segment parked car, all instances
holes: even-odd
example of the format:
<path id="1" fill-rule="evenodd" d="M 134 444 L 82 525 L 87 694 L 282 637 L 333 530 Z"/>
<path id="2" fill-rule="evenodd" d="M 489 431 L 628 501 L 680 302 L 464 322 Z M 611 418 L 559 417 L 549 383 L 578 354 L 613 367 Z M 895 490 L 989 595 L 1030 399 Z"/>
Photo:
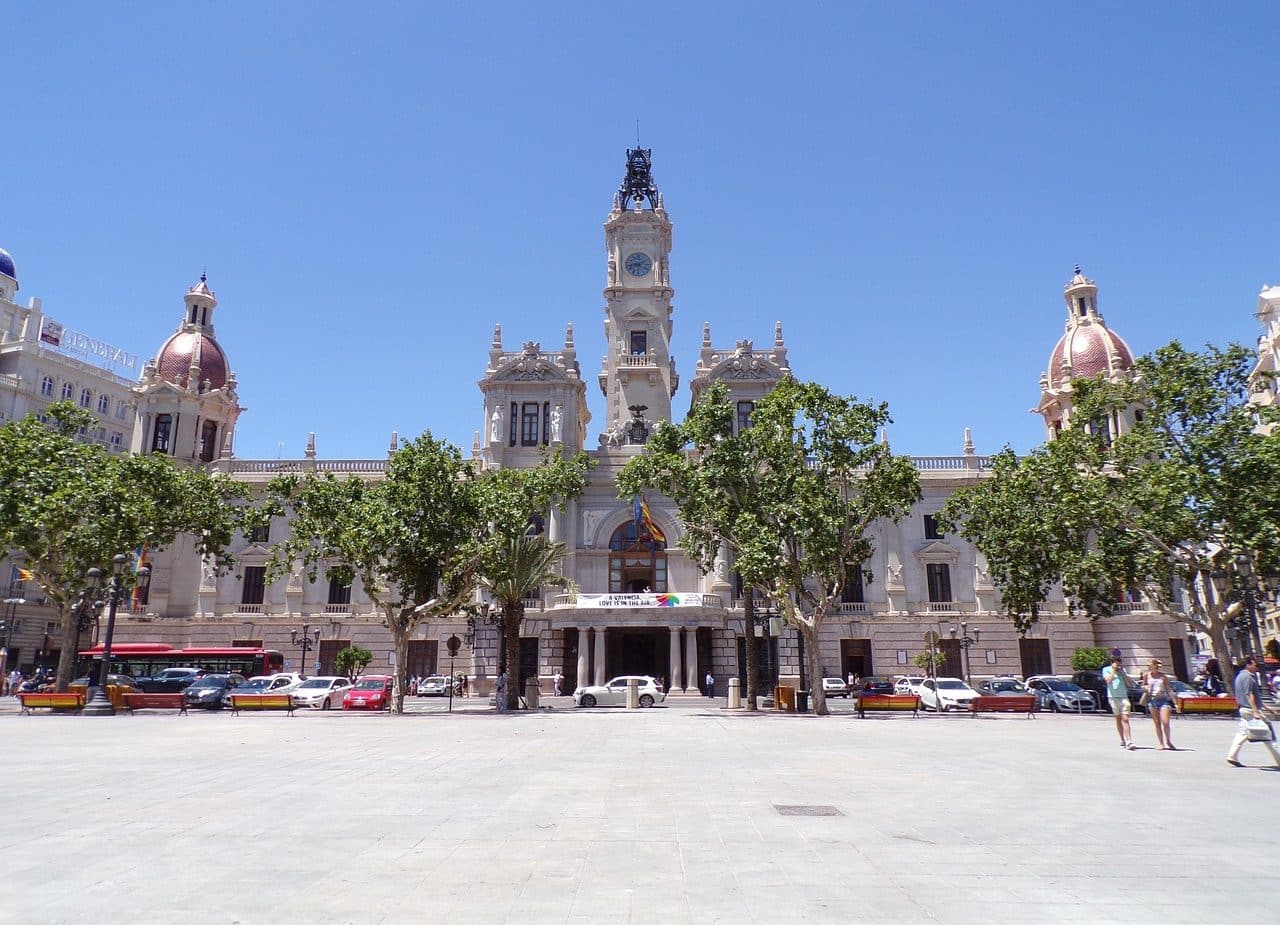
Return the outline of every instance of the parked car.
<path id="1" fill-rule="evenodd" d="M 638 682 L 639 702 L 640 707 L 650 707 L 663 701 L 666 695 L 659 687 L 655 678 L 648 676 L 618 676 L 602 686 L 588 686 L 575 689 L 573 696 L 575 705 L 585 707 L 617 705 L 625 707 L 627 695 L 628 682 L 633 679 Z"/>
<path id="2" fill-rule="evenodd" d="M 174 693 L 181 692 L 203 674 L 201 670 L 191 667 L 172 667 L 164 669 L 152 677 L 141 677 L 135 680 L 144 693 Z"/>
<path id="3" fill-rule="evenodd" d="M 257 676 L 250 678 L 240 685 L 233 688 L 228 688 L 224 696 L 224 704 L 229 705 L 231 693 L 242 694 L 280 694 L 291 693 L 294 688 L 300 681 L 297 675 L 283 673 L 269 676 Z"/>
<path id="4" fill-rule="evenodd" d="M 387 675 L 366 675 L 361 677 L 351 686 L 347 688 L 343 696 L 342 710 L 389 710 L 391 706 L 393 678 Z"/>
<path id="5" fill-rule="evenodd" d="M 224 705 L 224 701 L 229 691 L 237 688 L 245 682 L 245 678 L 239 674 L 214 673 L 205 675 L 186 687 L 182 692 L 187 708 L 200 708 L 219 711 Z"/>
<path id="6" fill-rule="evenodd" d="M 893 683 L 885 679 L 873 676 L 863 678 L 861 684 L 861 693 L 867 694 L 888 695 L 895 693 L 895 687 Z"/>
<path id="7" fill-rule="evenodd" d="M 967 710 L 971 701 L 979 694 L 960 678 L 927 678 L 922 682 L 919 692 L 921 709 L 944 712 L 952 710 Z"/>
<path id="8" fill-rule="evenodd" d="M 1095 700 L 1096 708 L 1100 710 L 1110 710 L 1106 682 L 1100 670 L 1081 670 L 1072 675 L 1071 681 L 1091 693 Z M 1140 702 L 1142 697 L 1142 688 L 1136 679 L 1131 677 L 1128 689 L 1128 696 L 1132 712 L 1146 712 L 1145 706 Z"/>
<path id="9" fill-rule="evenodd" d="M 448 695 L 449 680 L 447 677 L 437 675 L 427 677 L 419 682 L 418 691 L 418 696 L 444 696 Z"/>
<path id="10" fill-rule="evenodd" d="M 330 710 L 336 705 L 341 706 L 343 696 L 351 684 L 349 678 L 338 676 L 320 676 L 305 679 L 292 693 L 294 705 L 299 708 Z"/>
<path id="11" fill-rule="evenodd" d="M 921 686 L 926 679 L 922 676 L 904 676 L 897 679 L 894 685 L 894 692 L 898 694 L 913 694 L 918 695 Z"/>
<path id="12" fill-rule="evenodd" d="M 979 694 L 986 696 L 1024 696 L 1031 693 L 1023 683 L 1016 678 L 1004 676 L 981 680 L 976 687 Z"/>
<path id="13" fill-rule="evenodd" d="M 1046 709 L 1052 712 L 1068 711 L 1073 712 L 1092 712 L 1095 708 L 1092 694 L 1075 683 L 1052 676 L 1034 676 L 1027 679 L 1026 685 L 1029 690 L 1037 695 L 1039 709 Z"/>
<path id="14" fill-rule="evenodd" d="M 821 681 L 823 691 L 826 697 L 843 697 L 847 699 L 850 695 L 849 689 L 846 683 L 843 679 L 836 677 L 823 677 Z"/>

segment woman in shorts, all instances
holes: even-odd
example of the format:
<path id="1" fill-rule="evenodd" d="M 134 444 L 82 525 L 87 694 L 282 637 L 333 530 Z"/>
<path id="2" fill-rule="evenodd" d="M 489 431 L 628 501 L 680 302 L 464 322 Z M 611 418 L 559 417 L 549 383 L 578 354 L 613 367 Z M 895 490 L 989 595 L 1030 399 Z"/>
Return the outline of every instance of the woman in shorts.
<path id="1" fill-rule="evenodd" d="M 1170 721 L 1173 712 L 1176 708 L 1175 696 L 1168 676 L 1161 671 L 1161 662 L 1152 658 L 1144 685 L 1148 703 L 1148 711 L 1153 721 L 1160 750 L 1176 750 L 1171 737 Z"/>

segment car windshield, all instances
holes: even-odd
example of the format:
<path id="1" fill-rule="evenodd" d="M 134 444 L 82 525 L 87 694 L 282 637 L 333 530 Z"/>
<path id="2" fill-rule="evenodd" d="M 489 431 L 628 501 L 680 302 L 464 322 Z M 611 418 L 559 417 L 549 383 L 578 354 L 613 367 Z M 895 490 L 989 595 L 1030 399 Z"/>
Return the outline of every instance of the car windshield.
<path id="1" fill-rule="evenodd" d="M 967 686 L 963 682 L 952 680 L 940 680 L 937 685 L 939 689 L 946 690 L 966 690 Z"/>
<path id="2" fill-rule="evenodd" d="M 1017 691 L 1022 689 L 1022 685 L 1018 682 L 1014 681 L 994 681 L 990 683 L 990 688 L 998 692 L 1005 691 Z"/>
<path id="3" fill-rule="evenodd" d="M 1042 683 L 1051 690 L 1061 692 L 1069 692 L 1081 690 L 1079 686 L 1073 683 L 1057 679 L 1043 679 Z"/>
<path id="4" fill-rule="evenodd" d="M 244 693 L 265 689 L 271 684 L 271 680 L 267 678 L 257 678 L 246 682 L 239 687 L 239 691 Z"/>
<path id="5" fill-rule="evenodd" d="M 447 679 L 442 676 L 433 676 L 426 679 L 426 684 L 445 684 Z"/>
<path id="6" fill-rule="evenodd" d="M 374 678 L 372 679 L 361 679 L 354 685 L 354 689 L 363 690 L 380 690 L 384 688 L 387 682 L 382 679 Z"/>
<path id="7" fill-rule="evenodd" d="M 331 681 L 324 679 L 310 679 L 303 682 L 300 686 L 300 688 L 308 688 L 312 689 L 321 688 L 327 688 L 331 686 Z"/>
<path id="8" fill-rule="evenodd" d="M 195 673 L 193 669 L 165 669 L 155 676 L 158 680 L 165 680 L 189 678 Z"/>

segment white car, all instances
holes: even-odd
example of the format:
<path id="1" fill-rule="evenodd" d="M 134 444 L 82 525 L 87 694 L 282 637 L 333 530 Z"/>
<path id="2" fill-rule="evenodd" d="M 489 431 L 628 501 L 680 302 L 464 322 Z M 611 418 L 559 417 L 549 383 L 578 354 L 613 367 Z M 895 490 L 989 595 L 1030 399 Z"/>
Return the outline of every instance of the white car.
<path id="1" fill-rule="evenodd" d="M 909 694 L 920 695 L 920 688 L 926 679 L 921 676 L 904 676 L 895 681 L 895 694 Z"/>
<path id="2" fill-rule="evenodd" d="M 427 677 L 419 681 L 417 692 L 419 696 L 447 696 L 449 687 L 449 679 L 443 676 L 436 675 Z"/>
<path id="3" fill-rule="evenodd" d="M 640 707 L 650 707 L 665 700 L 665 694 L 658 686 L 656 679 L 650 676 L 619 676 L 609 681 L 606 685 L 581 687 L 575 690 L 573 696 L 575 705 L 585 707 L 618 705 L 626 706 L 628 682 L 635 679 L 638 683 L 639 703 Z"/>
<path id="4" fill-rule="evenodd" d="M 960 678 L 925 678 L 919 687 L 920 705 L 922 710 L 932 710 L 944 712 L 952 710 L 968 710 L 970 702 L 979 695 Z"/>
<path id="5" fill-rule="evenodd" d="M 249 694 L 278 694 L 291 693 L 301 681 L 301 677 L 295 674 L 283 673 L 269 676 L 256 676 L 249 679 L 237 687 L 227 689 L 223 697 L 224 705 L 230 706 L 232 694 L 238 695 Z"/>
<path id="6" fill-rule="evenodd" d="M 1040 709 L 1052 712 L 1093 712 L 1096 706 L 1093 694 L 1073 682 L 1048 675 L 1040 675 L 1027 678 L 1025 685 L 1030 692 L 1036 695 Z"/>
<path id="7" fill-rule="evenodd" d="M 848 686 L 843 679 L 836 677 L 825 677 L 821 679 L 822 687 L 825 696 L 830 697 L 843 697 L 847 699 L 850 695 Z"/>
<path id="8" fill-rule="evenodd" d="M 335 676 L 309 677 L 291 692 L 295 707 L 328 710 L 341 706 L 344 694 L 351 685 L 351 681 L 345 677 Z"/>

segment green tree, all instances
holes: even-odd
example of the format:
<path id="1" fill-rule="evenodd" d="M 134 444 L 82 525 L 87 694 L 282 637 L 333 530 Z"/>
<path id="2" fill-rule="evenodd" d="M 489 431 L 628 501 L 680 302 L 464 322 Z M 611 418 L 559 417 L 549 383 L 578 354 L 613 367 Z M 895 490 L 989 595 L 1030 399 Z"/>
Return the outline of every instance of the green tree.
<path id="1" fill-rule="evenodd" d="M 331 473 L 283 476 L 273 480 L 254 516 L 286 515 L 290 521 L 290 538 L 274 546 L 267 573 L 273 580 L 291 572 L 299 561 L 311 582 L 320 575 L 349 584 L 357 575 L 393 636 L 396 670 L 393 691 L 394 712 L 402 713 L 405 693 L 401 667 L 407 664 L 408 640 L 424 621 L 453 614 L 469 604 L 475 590 L 478 562 L 474 539 L 483 527 L 474 471 L 455 447 L 426 433 L 391 455 L 382 479 L 369 479 L 356 475 L 339 477 Z"/>
<path id="2" fill-rule="evenodd" d="M 337 670 L 353 681 L 357 679 L 373 659 L 373 653 L 365 648 L 354 645 L 349 645 L 337 653 L 335 657 L 335 665 Z"/>
<path id="3" fill-rule="evenodd" d="M 875 441 L 878 429 L 890 421 L 887 406 L 835 395 L 819 385 L 786 377 L 754 407 L 749 427 L 734 433 L 734 409 L 723 386 L 714 384 L 681 425 L 660 424 L 644 454 L 630 461 L 618 478 L 622 497 L 653 488 L 676 501 L 685 530 L 678 543 L 705 571 L 711 568 L 722 544 L 728 547 L 746 588 L 761 590 L 805 639 L 809 680 L 821 678 L 819 636 L 827 615 L 839 601 L 849 577 L 874 551 L 867 531 L 877 519 L 899 520 L 919 497 L 918 475 L 909 459 L 893 456 L 886 445 Z M 815 713 L 828 713 L 821 685 L 811 685 Z M 749 683 L 754 685 L 753 659 L 748 668 Z"/>
<path id="4" fill-rule="evenodd" d="M 937 649 L 923 650 L 912 658 L 912 663 L 931 677 L 936 677 L 939 669 L 945 664 L 946 658 L 945 654 Z"/>
<path id="5" fill-rule="evenodd" d="M 1072 667 L 1074 671 L 1099 670 L 1110 663 L 1111 657 L 1109 650 L 1104 647 L 1079 647 L 1074 650 L 1072 656 Z"/>
<path id="6" fill-rule="evenodd" d="M 567 500 L 580 494 L 586 485 L 590 459 L 581 452 L 569 458 L 547 454 L 539 466 L 528 468 L 506 468 L 484 471 L 475 484 L 482 525 L 469 546 L 475 559 L 477 576 L 501 610 L 500 630 L 503 636 L 508 681 L 506 693 L 508 709 L 519 704 L 519 670 L 520 630 L 524 617 L 526 599 L 543 587 L 571 587 L 573 582 L 558 571 L 565 552 L 564 544 L 548 541 L 542 531 L 553 506 L 562 509 Z"/>
<path id="7" fill-rule="evenodd" d="M 149 553 L 160 551 L 184 534 L 191 536 L 195 551 L 214 558 L 222 569 L 231 561 L 225 552 L 240 519 L 235 501 L 245 496 L 243 488 L 224 477 L 178 465 L 164 455 L 112 456 L 99 446 L 77 439 L 94 421 L 91 415 L 68 402 L 57 402 L 46 409 L 48 425 L 31 415 L 0 427 L 0 548 L 21 554 L 41 591 L 57 610 L 61 631 L 61 652 L 57 669 L 57 689 L 66 689 L 75 667 L 79 616 L 74 605 L 85 589 L 85 572 L 94 565 L 108 575 L 113 556 L 145 547 Z"/>
<path id="8" fill-rule="evenodd" d="M 1280 429 L 1270 429 L 1280 410 L 1249 402 L 1249 379 L 1256 355 L 1240 346 L 1192 352 L 1174 342 L 1135 362 L 1132 379 L 1118 384 L 1099 379 L 1074 382 L 1072 427 L 1020 460 L 1007 450 L 995 459 L 990 479 L 952 495 L 941 514 L 986 555 L 1006 613 L 1021 630 L 1035 623 L 1048 592 L 1059 581 L 1072 606 L 1098 619 L 1109 616 L 1121 593 L 1136 590 L 1161 611 L 1208 635 L 1219 664 L 1230 674 L 1227 628 L 1243 607 L 1241 591 L 1253 577 L 1280 571 Z M 1122 418 L 1132 409 L 1138 412 L 1131 431 L 1109 440 L 1105 428 L 1089 424 Z"/>

